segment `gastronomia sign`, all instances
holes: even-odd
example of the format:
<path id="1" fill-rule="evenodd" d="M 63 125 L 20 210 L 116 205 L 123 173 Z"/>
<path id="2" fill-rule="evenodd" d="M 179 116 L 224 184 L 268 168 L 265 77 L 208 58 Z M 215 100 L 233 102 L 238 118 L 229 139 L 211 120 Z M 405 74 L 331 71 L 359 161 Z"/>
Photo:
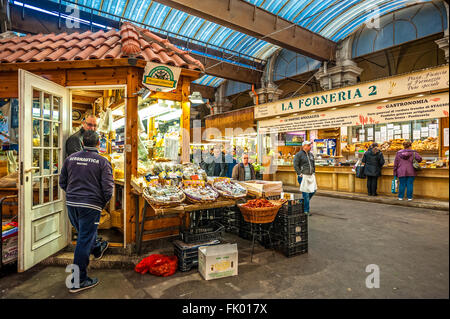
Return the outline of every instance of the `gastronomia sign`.
<path id="1" fill-rule="evenodd" d="M 351 107 L 306 114 L 298 116 L 292 116 L 259 121 L 258 124 L 258 133 L 281 132 L 288 132 L 300 130 L 321 129 L 336 127 L 386 123 L 445 117 L 449 117 L 449 101 L 448 92 L 444 93 L 436 94 L 395 101 L 390 103 L 375 103 L 358 107 Z"/>
<path id="2" fill-rule="evenodd" d="M 398 97 L 445 89 L 449 88 L 449 71 L 448 66 L 443 66 L 379 80 L 364 84 L 364 83 L 343 88 L 309 94 L 292 99 L 286 99 L 255 106 L 255 119 L 306 111 L 317 109 L 350 104 L 356 104 L 365 102 Z"/>

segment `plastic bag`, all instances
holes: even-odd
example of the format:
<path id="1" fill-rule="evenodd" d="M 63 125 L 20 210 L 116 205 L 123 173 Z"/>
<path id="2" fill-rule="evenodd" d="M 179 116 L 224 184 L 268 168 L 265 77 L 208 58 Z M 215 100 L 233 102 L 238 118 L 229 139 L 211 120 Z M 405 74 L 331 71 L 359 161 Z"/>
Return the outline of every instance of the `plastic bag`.
<path id="1" fill-rule="evenodd" d="M 397 194 L 398 190 L 398 181 L 396 176 L 394 176 L 393 180 L 392 178 L 391 187 L 391 191 L 393 194 Z"/>
<path id="2" fill-rule="evenodd" d="M 154 275 L 166 277 L 172 275 L 176 272 L 178 265 L 178 258 L 175 256 L 169 256 L 158 254 L 153 254 L 149 256 L 142 259 L 135 267 L 135 271 L 139 273 L 144 274 L 148 272 Z"/>
<path id="3" fill-rule="evenodd" d="M 303 178 L 300 187 L 300 192 L 311 193 L 315 192 L 317 189 L 317 185 L 316 181 L 315 176 L 314 174 L 310 175 L 303 175 Z"/>

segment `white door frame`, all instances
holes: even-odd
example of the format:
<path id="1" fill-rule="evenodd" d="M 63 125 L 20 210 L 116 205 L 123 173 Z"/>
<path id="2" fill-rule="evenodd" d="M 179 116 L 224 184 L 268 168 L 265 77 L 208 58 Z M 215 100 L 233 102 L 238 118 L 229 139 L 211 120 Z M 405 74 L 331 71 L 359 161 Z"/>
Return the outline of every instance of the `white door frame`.
<path id="1" fill-rule="evenodd" d="M 72 90 L 104 90 L 125 89 L 125 97 L 127 96 L 127 84 L 122 85 L 99 85 L 95 86 L 91 85 L 87 86 L 66 86 L 70 93 L 69 106 L 69 111 L 70 119 L 72 122 Z M 123 222 L 124 226 L 123 239 L 123 247 L 126 248 L 126 237 L 127 235 L 126 230 L 127 226 L 126 213 L 126 200 L 127 196 L 126 195 L 128 190 L 127 187 L 127 183 L 124 183 L 123 199 L 122 199 L 124 210 Z M 126 97 L 125 100 L 125 124 L 127 119 L 126 117 L 127 111 L 127 102 Z M 124 148 L 124 164 L 126 164 L 126 153 Z M 71 228 L 69 224 L 68 231 L 71 235 Z M 127 135 L 126 124 L 125 126 L 125 138 Z M 127 178 L 126 171 L 124 177 L 126 181 Z M 72 125 L 71 128 L 72 130 Z"/>
<path id="2" fill-rule="evenodd" d="M 20 161 L 19 170 L 19 254 L 18 271 L 22 272 L 32 267 L 47 257 L 63 249 L 69 243 L 69 238 L 64 230 L 69 223 L 63 194 L 58 185 L 55 199 L 53 183 L 55 182 L 54 177 L 60 175 L 53 172 L 53 152 L 58 149 L 58 172 L 61 167 L 65 150 L 64 140 L 68 137 L 69 118 L 66 107 L 69 103 L 69 90 L 58 84 L 26 70 L 18 69 L 19 98 L 19 142 L 20 151 L 19 156 Z M 40 92 L 39 101 L 40 108 L 38 117 L 33 116 L 33 90 Z M 39 145 L 34 146 L 33 139 L 34 122 L 38 122 Z M 39 183 L 39 203 L 34 204 L 34 177 Z M 35 175 L 33 165 L 34 151 L 38 151 L 39 165 L 39 173 Z M 54 145 L 53 128 L 56 124 L 59 128 L 57 146 Z M 46 152 L 49 157 L 49 172 L 44 172 L 44 160 Z M 46 122 L 49 127 L 48 142 L 45 144 L 44 129 Z M 45 192 L 44 188 L 45 180 L 48 180 L 48 201 L 45 203 Z M 57 119 L 52 111 L 55 101 L 59 103 L 57 109 Z M 44 102 L 45 94 L 49 95 L 48 105 Z M 47 118 L 45 104 L 49 107 Z"/>

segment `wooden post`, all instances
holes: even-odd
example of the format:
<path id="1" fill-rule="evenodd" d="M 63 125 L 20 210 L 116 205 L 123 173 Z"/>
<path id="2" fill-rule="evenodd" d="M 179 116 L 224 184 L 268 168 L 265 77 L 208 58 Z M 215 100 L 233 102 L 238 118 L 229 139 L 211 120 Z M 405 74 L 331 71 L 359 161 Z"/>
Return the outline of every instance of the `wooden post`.
<path id="1" fill-rule="evenodd" d="M 132 238 L 132 225 L 129 223 L 130 217 L 135 215 L 136 206 L 134 196 L 131 191 L 132 187 L 130 182 L 131 182 L 132 175 L 137 176 L 138 154 L 138 95 L 137 97 L 139 77 L 138 69 L 133 67 L 129 67 L 127 71 L 126 110 L 126 133 L 125 142 L 126 162 L 125 173 L 126 205 L 125 209 L 126 219 L 126 242 L 131 244 Z"/>
<path id="2" fill-rule="evenodd" d="M 182 81 L 182 97 L 181 101 L 182 109 L 182 115 L 180 124 L 181 132 L 181 163 L 188 162 L 190 161 L 190 104 L 189 100 L 190 84 L 190 79 L 183 76 Z"/>
<path id="3" fill-rule="evenodd" d="M 338 174 L 336 173 L 332 173 L 332 189 L 335 191 L 339 190 L 338 189 Z"/>
<path id="4" fill-rule="evenodd" d="M 355 175 L 353 174 L 348 174 L 348 179 L 349 187 L 348 191 L 352 193 L 355 192 Z"/>

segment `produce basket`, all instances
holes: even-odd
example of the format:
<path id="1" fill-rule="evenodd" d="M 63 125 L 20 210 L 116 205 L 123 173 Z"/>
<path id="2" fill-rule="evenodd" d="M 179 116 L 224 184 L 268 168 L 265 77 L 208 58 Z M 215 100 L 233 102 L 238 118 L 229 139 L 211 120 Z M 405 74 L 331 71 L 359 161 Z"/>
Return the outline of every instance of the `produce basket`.
<path id="1" fill-rule="evenodd" d="M 247 196 L 247 190 L 239 184 L 231 181 L 228 183 L 241 186 L 245 191 L 244 193 L 233 195 L 215 186 L 216 182 L 212 184 L 212 188 L 222 197 L 228 199 L 236 199 L 243 198 Z"/>
<path id="2" fill-rule="evenodd" d="M 149 204 L 154 207 L 161 207 L 159 208 L 168 207 L 172 207 L 179 206 L 186 198 L 186 196 L 183 191 L 183 193 L 181 199 L 176 201 L 159 201 L 153 198 L 148 192 L 147 188 L 144 188 L 143 192 L 143 196 L 148 203 Z"/>
<path id="3" fill-rule="evenodd" d="M 204 197 L 198 196 L 198 197 L 188 193 L 186 189 L 182 188 L 183 191 L 186 196 L 186 198 L 190 203 L 197 204 L 205 204 L 213 202 L 219 197 L 219 193 L 210 186 L 206 185 L 208 186 L 202 187 L 207 190 L 211 196 L 211 198 L 209 199 L 205 199 Z"/>
<path id="4" fill-rule="evenodd" d="M 245 221 L 252 223 L 269 223 L 273 222 L 279 210 L 285 202 L 285 200 L 269 200 L 269 202 L 275 206 L 271 207 L 251 208 L 244 206 L 246 204 L 237 204 L 242 214 Z"/>

